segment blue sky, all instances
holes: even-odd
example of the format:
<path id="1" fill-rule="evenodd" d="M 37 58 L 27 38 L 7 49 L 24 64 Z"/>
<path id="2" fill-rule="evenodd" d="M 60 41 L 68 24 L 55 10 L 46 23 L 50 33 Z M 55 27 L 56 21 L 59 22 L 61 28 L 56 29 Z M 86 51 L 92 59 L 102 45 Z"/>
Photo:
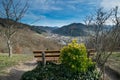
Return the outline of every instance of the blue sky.
<path id="1" fill-rule="evenodd" d="M 86 16 L 92 13 L 94 13 L 95 10 L 101 7 L 104 7 L 105 11 L 106 10 L 110 9 L 116 6 L 120 6 L 120 0 L 29 0 L 30 6 L 27 12 L 24 17 L 21 21 L 21 22 L 26 23 L 31 25 L 46 26 L 50 26 L 54 27 L 55 26 L 60 26 L 58 27 L 65 25 L 69 25 L 67 24 L 74 23 L 83 22 L 83 21 L 85 17 Z"/>

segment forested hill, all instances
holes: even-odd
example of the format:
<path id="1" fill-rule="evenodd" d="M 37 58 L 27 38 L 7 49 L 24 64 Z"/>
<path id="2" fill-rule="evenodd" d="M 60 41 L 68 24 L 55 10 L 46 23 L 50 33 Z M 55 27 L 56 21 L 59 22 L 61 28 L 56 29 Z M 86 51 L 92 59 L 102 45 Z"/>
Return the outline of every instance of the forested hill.
<path id="1" fill-rule="evenodd" d="M 67 25 L 57 29 L 53 30 L 52 32 L 56 34 L 67 36 L 83 36 L 87 35 L 87 30 L 86 25 L 85 25 L 81 23 L 73 23 L 68 25 Z"/>

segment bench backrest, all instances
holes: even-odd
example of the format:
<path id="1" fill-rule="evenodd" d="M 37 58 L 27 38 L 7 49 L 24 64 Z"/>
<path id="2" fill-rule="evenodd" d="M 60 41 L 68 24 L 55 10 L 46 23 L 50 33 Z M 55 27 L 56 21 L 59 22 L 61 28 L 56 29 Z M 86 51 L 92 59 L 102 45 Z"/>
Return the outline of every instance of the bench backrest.
<path id="1" fill-rule="evenodd" d="M 60 51 L 58 50 L 48 50 L 44 51 L 40 50 L 42 51 L 33 51 L 34 55 L 34 56 L 37 60 L 38 61 L 44 61 L 42 60 L 49 61 L 53 61 L 57 62 L 59 58 L 60 54 Z M 94 55 L 95 51 L 95 49 L 88 49 L 87 51 L 88 57 L 90 57 Z"/>
<path id="2" fill-rule="evenodd" d="M 57 51 L 50 50 L 52 51 L 45 50 L 47 51 L 33 51 L 34 55 L 34 56 L 37 60 L 38 61 L 44 61 L 42 60 L 49 61 L 56 61 L 54 62 L 58 61 L 60 55 L 60 51 L 59 50 Z"/>

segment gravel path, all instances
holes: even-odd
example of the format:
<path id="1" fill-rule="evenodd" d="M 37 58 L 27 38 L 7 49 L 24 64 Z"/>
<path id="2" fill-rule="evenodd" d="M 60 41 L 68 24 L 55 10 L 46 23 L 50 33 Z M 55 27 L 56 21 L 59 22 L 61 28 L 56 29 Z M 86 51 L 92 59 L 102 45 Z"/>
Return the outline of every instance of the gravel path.
<path id="1" fill-rule="evenodd" d="M 0 80 L 20 80 L 21 77 L 24 72 L 29 71 L 35 68 L 36 66 L 36 61 L 34 60 L 32 61 L 28 61 L 24 63 L 20 63 L 17 65 L 13 67 L 9 68 L 6 70 L 8 73 L 6 76 L 0 76 Z"/>

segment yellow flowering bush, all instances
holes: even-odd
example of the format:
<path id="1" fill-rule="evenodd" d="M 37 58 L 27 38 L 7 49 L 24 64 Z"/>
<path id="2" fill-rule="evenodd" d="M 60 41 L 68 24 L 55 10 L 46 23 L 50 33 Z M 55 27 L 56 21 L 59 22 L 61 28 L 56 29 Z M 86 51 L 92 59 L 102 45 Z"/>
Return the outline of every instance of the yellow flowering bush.
<path id="1" fill-rule="evenodd" d="M 82 43 L 83 44 L 79 44 L 78 45 L 77 40 L 73 40 L 69 45 L 68 43 L 68 46 L 63 47 L 62 51 L 61 49 L 60 59 L 61 63 L 65 64 L 65 65 L 73 71 L 82 72 L 86 72 L 89 68 L 90 67 L 94 65 L 92 61 L 91 60 L 87 58 L 87 53 L 85 45 Z"/>

